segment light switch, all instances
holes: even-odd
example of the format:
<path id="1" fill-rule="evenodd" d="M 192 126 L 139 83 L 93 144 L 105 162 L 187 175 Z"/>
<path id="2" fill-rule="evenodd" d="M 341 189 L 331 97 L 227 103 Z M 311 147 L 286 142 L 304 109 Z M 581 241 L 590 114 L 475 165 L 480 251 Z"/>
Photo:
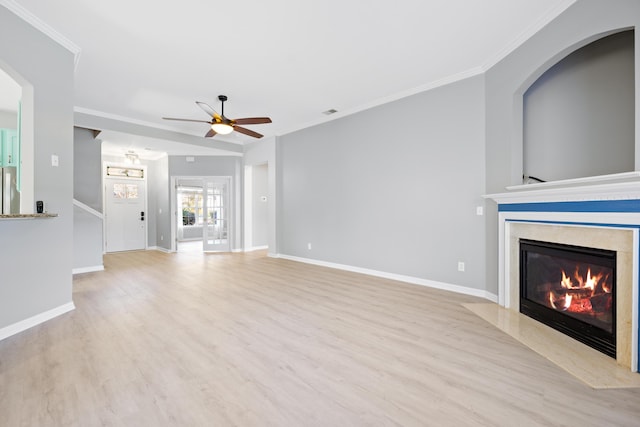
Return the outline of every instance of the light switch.
<path id="1" fill-rule="evenodd" d="M 51 163 L 53 167 L 58 167 L 59 165 L 59 160 L 58 155 L 54 154 L 51 157 Z"/>

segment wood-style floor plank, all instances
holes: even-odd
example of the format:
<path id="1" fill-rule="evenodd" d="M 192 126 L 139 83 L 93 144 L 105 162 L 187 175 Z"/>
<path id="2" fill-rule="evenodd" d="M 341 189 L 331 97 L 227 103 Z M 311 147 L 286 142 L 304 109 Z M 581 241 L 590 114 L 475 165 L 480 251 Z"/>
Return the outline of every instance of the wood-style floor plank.
<path id="1" fill-rule="evenodd" d="M 0 342 L 0 426 L 359 426 L 366 425 L 411 426 L 632 426 L 640 424 L 640 389 L 594 390 L 464 308 L 463 303 L 483 302 L 480 299 L 374 277 L 265 257 L 263 252 L 244 254 L 165 253 L 149 251 L 105 255 L 105 271 L 75 276 L 74 299 L 76 310 Z"/>

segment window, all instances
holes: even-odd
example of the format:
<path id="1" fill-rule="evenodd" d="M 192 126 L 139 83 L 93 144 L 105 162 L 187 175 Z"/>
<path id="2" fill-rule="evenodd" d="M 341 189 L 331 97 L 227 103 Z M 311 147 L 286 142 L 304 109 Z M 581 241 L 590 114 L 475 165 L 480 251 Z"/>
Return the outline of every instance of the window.
<path id="1" fill-rule="evenodd" d="M 203 205 L 202 188 L 192 187 L 178 187 L 178 198 L 180 209 L 182 216 L 182 225 L 185 226 L 203 225 Z"/>

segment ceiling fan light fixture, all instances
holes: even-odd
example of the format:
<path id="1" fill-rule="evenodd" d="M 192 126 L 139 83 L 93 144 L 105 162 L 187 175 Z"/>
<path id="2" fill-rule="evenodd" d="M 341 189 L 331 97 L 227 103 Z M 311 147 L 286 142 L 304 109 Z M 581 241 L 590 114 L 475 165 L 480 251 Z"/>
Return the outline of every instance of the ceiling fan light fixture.
<path id="1" fill-rule="evenodd" d="M 213 130 L 218 134 L 228 134 L 232 132 L 234 128 L 230 125 L 225 123 L 215 123 L 211 125 L 212 130 Z"/>

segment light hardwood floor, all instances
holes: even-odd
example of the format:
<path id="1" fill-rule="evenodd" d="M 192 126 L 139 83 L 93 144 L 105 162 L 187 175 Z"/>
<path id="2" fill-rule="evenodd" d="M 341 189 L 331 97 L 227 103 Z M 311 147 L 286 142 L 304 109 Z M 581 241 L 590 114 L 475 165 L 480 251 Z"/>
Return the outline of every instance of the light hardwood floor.
<path id="1" fill-rule="evenodd" d="M 244 254 L 163 253 L 150 251 L 105 255 L 105 271 L 80 275 L 73 280 L 76 310 L 0 342 L 0 426 L 360 426 L 364 425 L 443 426 L 640 426 L 640 389 L 593 390 L 460 305 L 484 300 L 399 282 L 266 257 L 263 252 Z"/>

